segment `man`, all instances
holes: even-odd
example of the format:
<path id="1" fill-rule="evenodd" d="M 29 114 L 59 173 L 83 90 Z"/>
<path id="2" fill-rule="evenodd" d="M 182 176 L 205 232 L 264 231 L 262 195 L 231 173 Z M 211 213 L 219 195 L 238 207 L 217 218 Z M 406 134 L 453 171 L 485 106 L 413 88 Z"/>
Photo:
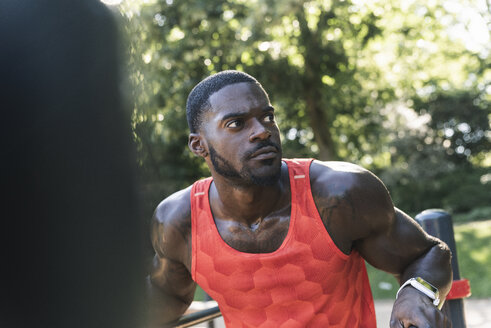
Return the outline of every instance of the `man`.
<path id="1" fill-rule="evenodd" d="M 156 253 L 148 284 L 152 307 L 152 324 L 156 326 L 177 319 L 191 303 L 197 283 L 218 302 L 227 327 L 375 327 L 374 306 L 363 260 L 382 270 L 392 273 L 403 285 L 394 304 L 390 327 L 445 327 L 451 325 L 437 307 L 448 293 L 452 278 L 449 249 L 444 243 L 424 233 L 412 219 L 393 206 L 387 190 L 379 179 L 364 169 L 349 163 L 282 159 L 279 130 L 274 119 L 274 110 L 265 91 L 253 77 L 237 71 L 224 71 L 201 81 L 190 93 L 187 103 L 187 116 L 190 129 L 189 146 L 193 153 L 204 158 L 212 176 L 172 195 L 159 204 L 153 217 L 152 240 Z"/>

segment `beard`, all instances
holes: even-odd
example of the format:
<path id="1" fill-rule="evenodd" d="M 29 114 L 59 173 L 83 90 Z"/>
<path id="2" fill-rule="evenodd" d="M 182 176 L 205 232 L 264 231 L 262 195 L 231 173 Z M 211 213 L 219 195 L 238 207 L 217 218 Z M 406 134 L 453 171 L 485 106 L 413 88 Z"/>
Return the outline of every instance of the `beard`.
<path id="1" fill-rule="evenodd" d="M 254 174 L 250 168 L 244 165 L 239 171 L 226 159 L 217 153 L 215 149 L 210 144 L 209 149 L 210 157 L 214 170 L 219 174 L 224 177 L 235 181 L 240 180 L 239 184 L 246 184 L 260 186 L 270 186 L 275 184 L 279 179 L 281 175 L 281 160 L 275 169 L 269 175 L 260 175 Z M 280 149 L 277 145 L 269 141 L 263 141 L 257 145 L 254 150 L 252 150 L 246 153 L 240 161 L 244 164 L 250 155 L 251 155 L 259 149 L 268 146 L 273 146 L 279 151 Z M 267 166 L 274 166 L 274 159 L 268 159 L 261 162 Z"/>

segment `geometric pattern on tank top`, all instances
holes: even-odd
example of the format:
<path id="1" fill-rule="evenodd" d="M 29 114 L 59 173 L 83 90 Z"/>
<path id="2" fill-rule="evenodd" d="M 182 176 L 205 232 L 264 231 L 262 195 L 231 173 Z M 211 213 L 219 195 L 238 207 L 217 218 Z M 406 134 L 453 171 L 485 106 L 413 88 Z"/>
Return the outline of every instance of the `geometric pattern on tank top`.
<path id="1" fill-rule="evenodd" d="M 209 203 L 208 192 L 213 179 L 209 178 L 198 181 L 193 185 L 191 193 L 192 227 L 192 278 L 218 303 L 227 327 L 340 327 L 357 327 L 376 328 L 374 306 L 364 260 L 355 250 L 349 255 L 342 253 L 335 245 L 323 225 L 313 200 L 310 186 L 309 171 L 311 160 L 284 160 L 288 166 L 292 199 L 292 207 L 288 233 L 280 247 L 275 252 L 254 254 L 237 251 L 224 242 L 219 234 L 213 219 Z"/>

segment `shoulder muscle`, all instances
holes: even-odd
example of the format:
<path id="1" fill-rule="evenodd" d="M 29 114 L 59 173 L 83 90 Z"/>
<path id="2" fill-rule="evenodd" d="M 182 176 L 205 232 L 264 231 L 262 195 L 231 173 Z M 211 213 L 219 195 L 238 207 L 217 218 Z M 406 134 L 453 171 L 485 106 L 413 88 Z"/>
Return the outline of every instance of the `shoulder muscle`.
<path id="1" fill-rule="evenodd" d="M 389 227 L 394 217 L 394 208 L 388 192 L 382 181 L 369 171 L 357 165 L 344 162 L 325 162 L 313 161 L 311 168 L 311 175 L 312 191 L 316 204 L 324 222 L 332 226 L 333 233 L 341 236 L 342 240 L 350 243 L 355 240 L 363 238 L 370 234 L 381 232 Z M 334 206 L 336 210 L 326 211 L 325 208 Z"/>
<path id="2" fill-rule="evenodd" d="M 163 200 L 157 207 L 152 218 L 151 229 L 151 241 L 156 253 L 157 257 L 167 258 L 171 260 L 185 263 L 190 249 L 191 233 L 191 216 L 190 193 L 191 187 L 190 187 L 175 193 Z"/>

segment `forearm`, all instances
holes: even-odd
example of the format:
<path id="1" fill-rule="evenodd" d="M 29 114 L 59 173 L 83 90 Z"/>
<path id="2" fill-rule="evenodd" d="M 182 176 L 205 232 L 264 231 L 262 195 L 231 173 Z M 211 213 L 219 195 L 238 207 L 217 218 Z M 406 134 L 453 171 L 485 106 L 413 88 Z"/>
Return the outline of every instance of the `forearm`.
<path id="1" fill-rule="evenodd" d="M 420 277 L 437 287 L 440 293 L 440 297 L 443 299 L 448 293 L 450 289 L 452 281 L 451 253 L 447 245 L 436 238 L 435 243 L 427 252 L 407 266 L 400 276 L 398 278 L 401 284 L 413 277 Z"/>
<path id="2" fill-rule="evenodd" d="M 172 322 L 179 318 L 186 310 L 189 306 L 191 302 L 189 300 L 185 300 L 176 296 L 170 295 L 165 293 L 153 285 L 149 278 L 147 278 L 147 286 L 146 290 L 147 302 L 148 324 L 148 328 L 159 328 L 168 327 L 168 323 Z"/>

